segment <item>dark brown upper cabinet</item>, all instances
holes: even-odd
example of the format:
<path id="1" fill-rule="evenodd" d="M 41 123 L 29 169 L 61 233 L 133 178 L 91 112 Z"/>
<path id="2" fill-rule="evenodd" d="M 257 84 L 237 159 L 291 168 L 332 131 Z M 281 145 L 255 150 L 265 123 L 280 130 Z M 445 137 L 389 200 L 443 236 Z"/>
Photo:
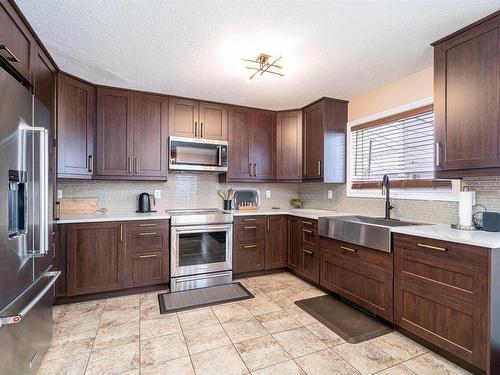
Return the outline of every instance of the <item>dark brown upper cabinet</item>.
<path id="1" fill-rule="evenodd" d="M 63 74 L 59 74 L 58 79 L 58 104 L 57 113 L 58 135 L 58 156 L 57 175 L 61 178 L 91 178 L 93 173 L 94 151 L 94 139 L 93 139 L 95 119 L 95 106 L 96 96 L 95 87 L 86 83 Z"/>
<path id="2" fill-rule="evenodd" d="M 322 181 L 326 183 L 345 183 L 346 139 L 347 113 L 348 101 L 327 98 L 323 98 L 303 109 L 303 180 L 313 180 Z"/>
<path id="3" fill-rule="evenodd" d="M 34 95 L 39 99 L 41 103 L 47 107 L 52 114 L 54 119 L 56 115 L 56 88 L 57 70 L 45 53 L 37 44 L 34 49 L 32 82 Z"/>
<path id="4" fill-rule="evenodd" d="M 300 111 L 277 112 L 276 139 L 276 180 L 298 181 L 302 181 L 302 112 Z"/>
<path id="5" fill-rule="evenodd" d="M 134 159 L 134 176 L 153 177 L 167 177 L 167 139 L 168 127 L 167 123 L 168 113 L 168 100 L 165 96 L 136 93 L 134 95 L 134 145 L 133 149 Z"/>
<path id="6" fill-rule="evenodd" d="M 167 180 L 167 166 L 166 151 L 168 126 L 167 124 L 168 100 L 165 96 L 136 93 L 126 90 L 120 90 L 104 88 L 97 88 L 96 173 L 96 178 L 143 180 Z"/>
<path id="7" fill-rule="evenodd" d="M 31 82 L 32 64 L 35 41 L 33 36 L 28 29 L 12 5 L 7 1 L 0 1 L 0 45 L 4 46 L 0 50 L 0 55 L 7 59 L 12 65 L 27 81 Z"/>
<path id="8" fill-rule="evenodd" d="M 274 155 L 275 151 L 275 137 L 276 113 L 271 111 L 258 110 L 240 107 L 230 107 L 229 114 L 229 163 L 227 177 L 229 181 L 273 180 L 275 175 Z"/>
<path id="9" fill-rule="evenodd" d="M 212 103 L 200 102 L 193 100 L 178 98 L 171 98 L 169 106 L 169 128 L 171 136 L 195 138 L 201 138 L 217 140 L 227 140 L 227 123 L 228 111 L 226 105 Z"/>
<path id="10" fill-rule="evenodd" d="M 434 105 L 436 129 L 436 176 L 441 178 L 494 175 L 500 174 L 500 23 L 500 15 L 496 14 L 486 18 L 441 40 L 434 43 Z"/>

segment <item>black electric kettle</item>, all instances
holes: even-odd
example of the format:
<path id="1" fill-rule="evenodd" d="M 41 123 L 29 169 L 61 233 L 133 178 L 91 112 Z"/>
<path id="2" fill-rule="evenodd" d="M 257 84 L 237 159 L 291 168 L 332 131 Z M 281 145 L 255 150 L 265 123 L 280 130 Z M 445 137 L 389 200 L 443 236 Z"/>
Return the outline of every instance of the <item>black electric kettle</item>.
<path id="1" fill-rule="evenodd" d="M 138 210 L 135 212 L 141 213 L 145 213 L 156 212 L 158 211 L 151 210 L 151 206 L 150 197 L 153 198 L 153 205 L 155 205 L 155 199 L 153 195 L 151 194 L 145 193 L 141 193 L 138 198 Z"/>

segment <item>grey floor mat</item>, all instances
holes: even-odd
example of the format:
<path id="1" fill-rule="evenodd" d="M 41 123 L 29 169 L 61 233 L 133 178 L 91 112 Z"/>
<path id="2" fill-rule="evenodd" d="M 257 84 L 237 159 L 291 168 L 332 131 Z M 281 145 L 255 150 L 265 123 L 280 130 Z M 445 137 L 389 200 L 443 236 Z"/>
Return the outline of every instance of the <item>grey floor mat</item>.
<path id="1" fill-rule="evenodd" d="M 346 341 L 353 344 L 368 340 L 392 332 L 392 329 L 382 322 L 374 318 L 330 295 L 322 296 L 296 301 L 295 304 L 318 320 Z"/>
<path id="2" fill-rule="evenodd" d="M 163 293 L 158 295 L 161 315 L 162 314 L 170 313 L 207 306 L 242 300 L 255 297 L 240 283 L 236 283 L 228 284 L 189 290 L 172 293 Z"/>

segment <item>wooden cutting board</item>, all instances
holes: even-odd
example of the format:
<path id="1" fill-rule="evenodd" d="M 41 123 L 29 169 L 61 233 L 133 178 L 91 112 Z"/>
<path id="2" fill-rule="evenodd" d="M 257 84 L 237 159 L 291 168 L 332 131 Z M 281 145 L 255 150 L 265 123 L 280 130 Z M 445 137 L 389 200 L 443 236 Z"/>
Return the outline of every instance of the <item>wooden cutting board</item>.
<path id="1" fill-rule="evenodd" d="M 61 217 L 72 215 L 85 215 L 106 214 L 108 209 L 98 207 L 98 198 L 74 198 L 72 199 L 63 199 L 59 202 L 60 208 L 60 213 Z"/>

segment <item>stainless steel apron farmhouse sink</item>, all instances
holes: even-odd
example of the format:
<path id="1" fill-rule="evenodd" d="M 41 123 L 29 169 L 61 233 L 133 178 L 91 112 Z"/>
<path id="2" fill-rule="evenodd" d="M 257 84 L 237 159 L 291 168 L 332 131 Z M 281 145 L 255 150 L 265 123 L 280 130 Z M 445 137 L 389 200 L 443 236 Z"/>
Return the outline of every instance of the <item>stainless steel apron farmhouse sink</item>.
<path id="1" fill-rule="evenodd" d="M 359 245 L 390 253 L 392 249 L 391 232 L 391 227 L 418 225 L 420 223 L 407 222 L 391 219 L 378 218 L 355 215 L 350 216 L 326 217 L 319 218 L 318 224 L 319 226 L 319 235 L 337 240 Z"/>

